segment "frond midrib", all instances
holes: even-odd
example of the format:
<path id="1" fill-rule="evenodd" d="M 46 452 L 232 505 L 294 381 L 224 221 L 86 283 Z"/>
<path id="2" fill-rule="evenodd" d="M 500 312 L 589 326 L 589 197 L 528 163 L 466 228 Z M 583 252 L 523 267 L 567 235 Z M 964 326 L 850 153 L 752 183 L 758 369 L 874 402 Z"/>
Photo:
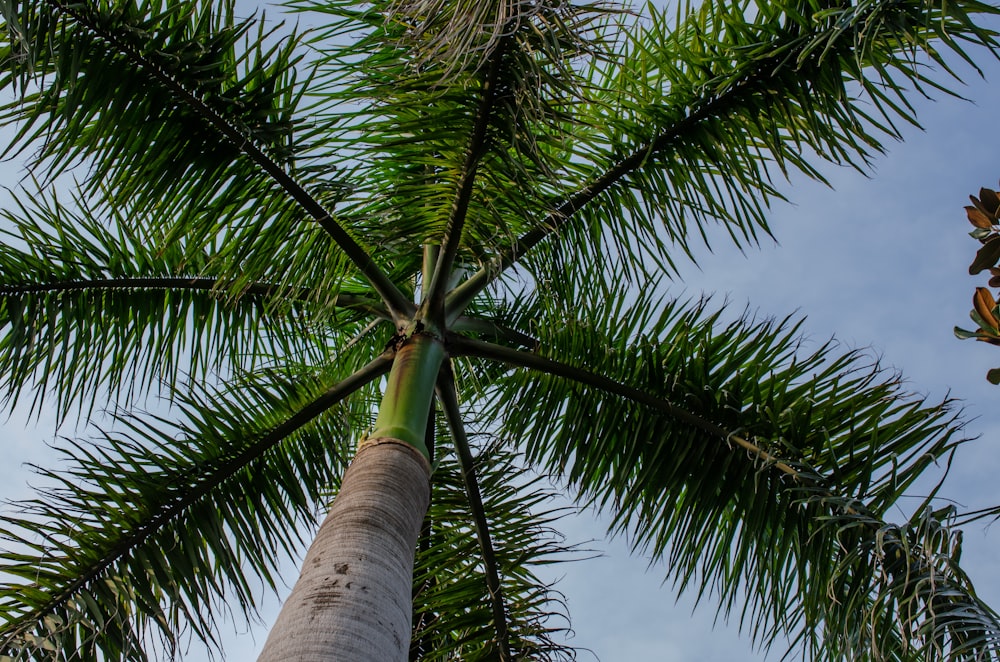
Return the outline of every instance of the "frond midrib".
<path id="1" fill-rule="evenodd" d="M 199 276 L 138 276 L 129 277 L 54 279 L 41 282 L 9 283 L 0 283 L 0 296 L 14 296 L 30 294 L 112 290 L 149 290 L 202 291 L 223 299 L 227 298 L 219 288 L 227 283 L 227 279 Z M 290 290 L 280 285 L 258 282 L 242 287 L 239 297 L 248 296 L 270 298 L 278 295 L 283 300 L 302 303 L 310 303 L 315 299 L 315 292 L 310 288 L 300 287 Z M 338 292 L 333 303 L 335 307 L 364 311 L 389 320 L 389 314 L 380 303 L 363 296 Z"/>
<path id="2" fill-rule="evenodd" d="M 479 102 L 466 149 L 466 156 L 459 178 L 457 188 L 442 239 L 441 249 L 432 273 L 424 304 L 431 315 L 436 318 L 443 318 L 446 289 L 461 242 L 463 231 L 474 189 L 479 165 L 484 155 L 488 128 L 495 103 L 500 72 L 508 44 L 512 37 L 507 36 L 500 40 L 491 53 L 482 85 Z"/>
<path id="3" fill-rule="evenodd" d="M 838 482 L 820 471 L 803 458 L 785 462 L 740 435 L 739 430 L 730 432 L 706 419 L 676 406 L 670 401 L 606 376 L 539 355 L 468 339 L 454 339 L 455 355 L 483 358 L 551 375 L 597 389 L 681 420 L 714 437 L 738 457 L 743 449 L 757 474 L 765 472 L 778 476 L 779 491 L 801 493 L 793 502 L 803 506 L 811 504 L 820 510 L 809 519 L 820 529 L 831 526 L 864 531 L 863 539 L 857 548 L 846 549 L 845 565 L 858 554 L 871 553 L 887 568 L 879 580 L 878 595 L 867 599 L 883 599 L 881 591 L 885 590 L 896 600 L 943 600 L 957 599 L 967 606 L 969 623 L 961 622 L 974 633 L 978 623 L 985 623 L 985 629 L 998 627 L 995 613 L 979 599 L 963 578 L 961 570 L 945 573 L 935 582 L 933 578 L 938 569 L 937 552 L 932 549 L 928 552 L 922 541 L 908 547 L 901 528 L 885 519 L 884 509 L 838 490 Z M 937 630 L 955 627 L 946 615 L 937 620 L 931 608 L 919 607 L 918 613 L 929 618 Z M 619 513 L 614 519 L 619 532 L 630 531 L 631 527 Z M 937 444 L 934 454 L 954 452 L 954 444 Z M 903 560 L 889 556 L 900 552 L 905 555 Z M 935 559 L 929 562 L 926 555 L 933 552 Z M 598 496 L 594 492 L 592 504 L 598 503 Z M 896 570 L 887 569 L 891 559 Z M 904 485 L 913 481 L 911 477 L 904 479 Z M 686 585 L 688 579 L 683 579 L 679 587 Z M 925 503 L 929 504 L 932 496 L 928 496 Z"/>
<path id="4" fill-rule="evenodd" d="M 509 348 L 478 340 L 455 337 L 451 339 L 454 356 L 468 356 L 500 361 L 512 366 L 516 366 L 549 374 L 570 380 L 643 405 L 693 427 L 727 444 L 732 444 L 741 448 L 763 465 L 792 478 L 801 486 L 807 486 L 812 490 L 819 490 L 821 495 L 840 497 L 830 486 L 835 483 L 801 459 L 791 463 L 785 462 L 743 436 L 736 430 L 731 431 L 670 401 L 606 376 L 533 353 Z M 849 509 L 849 514 L 878 519 L 877 515 L 859 503 Z"/>
<path id="5" fill-rule="evenodd" d="M 497 561 L 481 491 L 476 473 L 475 461 L 470 449 L 459 406 L 454 378 L 449 367 L 445 366 L 438 381 L 437 394 L 442 404 L 459 460 L 459 464 L 483 562 L 501 662 L 512 661 L 507 613 Z"/>

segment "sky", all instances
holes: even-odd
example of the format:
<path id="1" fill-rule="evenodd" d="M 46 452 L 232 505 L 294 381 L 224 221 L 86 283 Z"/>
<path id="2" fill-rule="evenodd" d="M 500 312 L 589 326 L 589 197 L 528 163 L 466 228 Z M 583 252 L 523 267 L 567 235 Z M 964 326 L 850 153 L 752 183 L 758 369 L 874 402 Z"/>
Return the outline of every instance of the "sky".
<path id="1" fill-rule="evenodd" d="M 913 390 L 935 400 L 949 395 L 965 402 L 969 434 L 979 438 L 960 449 L 943 493 L 965 510 L 1000 504 L 996 478 L 1000 473 L 1000 388 L 985 381 L 986 369 L 1000 365 L 1000 348 L 954 338 L 953 326 L 973 327 L 968 317 L 973 288 L 986 280 L 966 272 L 979 243 L 970 238 L 963 208 L 980 186 L 997 187 L 1000 176 L 1000 149 L 996 108 L 1000 106 L 1000 65 L 980 53 L 985 80 L 962 68 L 969 85 L 961 90 L 970 101 L 942 98 L 917 105 L 923 130 L 907 127 L 903 143 L 891 143 L 866 176 L 849 169 L 826 168 L 832 188 L 798 179 L 780 188 L 790 200 L 774 207 L 770 223 L 776 239 L 742 253 L 731 246 L 722 230 L 711 236 L 714 252 L 700 251 L 697 264 L 682 267 L 683 280 L 670 286 L 678 296 L 714 292 L 739 311 L 748 305 L 762 316 L 802 315 L 808 342 L 819 344 L 834 336 L 846 348 L 867 348 L 887 366 L 900 370 Z M 716 622 L 714 604 L 708 599 L 695 610 L 690 595 L 677 599 L 669 585 L 663 585 L 664 569 L 630 553 L 624 541 L 604 541 L 602 520 L 586 512 L 565 522 L 568 539 L 602 551 L 602 557 L 556 567 L 553 577 L 567 601 L 575 634 L 570 643 L 583 649 L 579 659 L 608 662 L 665 661 L 779 660 L 784 651 L 756 652 L 734 624 Z M 4 462 L 0 464 L 1 498 L 28 496 L 29 462 L 44 462 L 49 455 L 44 443 L 54 437 L 51 415 L 31 424 L 18 410 L 3 425 Z M 1000 527 L 972 526 L 965 529 L 963 564 L 984 600 L 1000 609 Z M 264 641 L 265 625 L 248 632 L 229 633 L 226 648 L 228 660 L 248 660 Z M 16 170 L 7 165 L 0 166 L 0 182 L 10 185 Z M 267 623 L 274 618 L 275 600 L 266 604 L 261 618 Z M 207 659 L 192 649 L 187 660 Z"/>

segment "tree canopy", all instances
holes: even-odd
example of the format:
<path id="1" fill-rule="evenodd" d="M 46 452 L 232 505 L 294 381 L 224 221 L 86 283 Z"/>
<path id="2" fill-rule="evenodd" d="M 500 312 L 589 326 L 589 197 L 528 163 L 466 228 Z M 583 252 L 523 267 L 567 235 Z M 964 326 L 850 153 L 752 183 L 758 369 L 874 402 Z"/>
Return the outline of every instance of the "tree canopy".
<path id="1" fill-rule="evenodd" d="M 768 233 L 767 210 L 789 172 L 819 178 L 822 162 L 862 167 L 913 117 L 913 95 L 948 92 L 961 65 L 998 46 L 986 24 L 999 8 L 975 1 L 707 3 L 670 10 L 552 2 L 289 2 L 295 26 L 237 12 L 232 2 L 4 2 L 0 84 L 13 95 L 0 117 L 15 133 L 4 156 L 26 159 L 32 175 L 3 214 L 5 240 L 0 249 L 0 368 L 9 406 L 25 399 L 85 418 L 107 406 L 115 424 L 63 445 L 65 465 L 41 472 L 48 487 L 3 519 L 0 654 L 17 659 L 145 659 L 153 648 L 175 653 L 183 635 L 213 643 L 220 611 L 253 614 L 256 580 L 274 587 L 276 562 L 296 550 L 341 478 L 357 442 L 385 410 L 382 382 L 408 339 L 429 333 L 446 348 L 424 449 L 434 461 L 431 502 L 415 565 L 413 655 L 423 659 L 564 658 L 573 652 L 554 639 L 558 598 L 533 570 L 566 551 L 548 535 L 559 513 L 543 512 L 547 489 L 512 478 L 528 467 L 611 516 L 613 530 L 633 532 L 636 545 L 668 563 L 671 579 L 735 612 L 760 646 L 787 635 L 810 659 L 997 658 L 998 615 L 979 600 L 959 565 L 952 507 L 938 508 L 932 494 L 901 521 L 889 517 L 910 485 L 963 442 L 962 422 L 951 402 L 925 402 L 864 353 L 800 347 L 797 321 L 726 315 L 712 300 L 671 300 L 652 288 L 712 235 L 749 245 Z M 168 411 L 142 413 L 151 396 L 166 398 Z"/>

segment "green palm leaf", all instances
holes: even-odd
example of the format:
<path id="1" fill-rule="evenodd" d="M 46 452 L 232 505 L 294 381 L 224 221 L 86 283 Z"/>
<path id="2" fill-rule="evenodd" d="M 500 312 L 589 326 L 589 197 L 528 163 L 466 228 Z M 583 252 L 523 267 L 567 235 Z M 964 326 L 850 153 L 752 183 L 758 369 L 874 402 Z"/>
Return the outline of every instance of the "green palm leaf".
<path id="1" fill-rule="evenodd" d="M 367 402 L 332 408 L 386 370 L 388 363 L 383 359 L 338 382 L 334 374 L 243 382 L 225 392 L 197 394 L 176 402 L 181 424 L 155 416 L 119 419 L 119 431 L 106 432 L 94 443 L 75 443 L 64 451 L 71 464 L 67 472 L 40 471 L 51 485 L 40 498 L 19 505 L 23 514 L 3 517 L 5 573 L 10 577 L 0 589 L 0 608 L 3 614 L 0 651 L 14 659 L 34 659 L 52 650 L 60 659 L 95 658 L 146 660 L 143 643 L 158 635 L 164 650 L 173 651 L 184 628 L 208 643 L 216 640 L 214 609 L 222 603 L 252 615 L 255 602 L 252 576 L 274 589 L 276 563 L 299 546 L 302 526 L 314 523 L 317 509 L 349 460 L 352 441 L 346 433 Z"/>
<path id="2" fill-rule="evenodd" d="M 946 459 L 957 445 L 954 413 L 948 403 L 930 406 L 900 391 L 899 382 L 856 354 L 833 356 L 831 345 L 803 355 L 790 324 L 741 318 L 725 325 L 702 305 L 668 304 L 659 308 L 642 299 L 630 311 L 618 299 L 577 312 L 578 322 L 539 339 L 539 352 L 531 354 L 471 341 L 456 341 L 458 352 L 522 365 L 554 375 L 542 378 L 534 371 L 515 371 L 492 385 L 487 417 L 504 421 L 504 434 L 523 441 L 529 459 L 562 478 L 585 499 L 612 513 L 612 532 L 627 534 L 637 550 L 665 561 L 677 588 L 715 595 L 728 616 L 745 585 L 753 590 L 740 618 L 763 646 L 787 628 L 814 658 L 834 659 L 850 650 L 881 650 L 884 629 L 870 627 L 869 619 L 907 624 L 909 639 L 886 649 L 909 647 L 922 654 L 939 648 L 960 656 L 968 645 L 981 654 L 992 647 L 1000 628 L 996 614 L 978 600 L 950 552 L 951 539 L 928 536 L 919 510 L 912 521 L 898 526 L 884 520 L 907 488 L 939 459 Z M 899 552 L 903 537 L 911 541 L 900 570 L 885 572 L 887 548 Z M 951 616 L 964 610 L 969 619 L 953 631 Z M 939 614 L 934 606 L 943 600 L 950 610 Z M 948 531 L 937 516 L 937 531 Z"/>
<path id="3" fill-rule="evenodd" d="M 330 350 L 317 320 L 328 316 L 330 303 L 350 302 L 372 311 L 372 305 L 344 294 L 337 296 L 302 289 L 290 291 L 282 283 L 254 282 L 241 286 L 240 297 L 232 297 L 230 280 L 208 254 L 195 255 L 171 241 L 136 208 L 110 214 L 113 227 L 102 226 L 101 215 L 79 200 L 69 206 L 43 195 L 21 205 L 16 215 L 12 209 L 3 211 L 8 241 L 0 247 L 0 307 L 5 334 L 0 346 L 0 368 L 8 398 L 15 402 L 23 389 L 35 389 L 34 406 L 42 405 L 47 390 L 57 394 L 57 407 L 64 413 L 78 402 L 88 409 L 99 394 L 113 393 L 121 406 L 161 387 L 178 385 L 182 368 L 185 381 L 199 382 L 216 374 L 244 370 L 279 358 L 318 361 Z M 345 335 L 356 332 L 366 317 L 342 308 L 338 317 Z"/>
<path id="4" fill-rule="evenodd" d="M 516 659 L 574 659 L 573 651 L 559 641 L 566 619 L 559 594 L 535 575 L 536 568 L 572 558 L 575 550 L 564 545 L 554 527 L 561 512 L 546 505 L 557 496 L 539 477 L 511 483 L 510 476 L 522 471 L 517 455 L 496 442 L 485 442 L 479 449 L 476 465 L 492 543 L 492 562 L 496 565 L 505 606 L 504 626 L 509 640 L 505 644 Z M 461 468 L 450 452 L 435 463 L 435 494 L 426 521 L 426 531 L 419 548 L 414 576 L 414 632 L 412 653 L 425 660 L 465 660 L 496 659 L 500 647 L 495 612 L 491 609 L 492 595 L 472 523 L 474 516 L 467 497 Z"/>
<path id="5" fill-rule="evenodd" d="M 501 272 L 555 234 L 574 239 L 573 250 L 586 250 L 585 243 L 606 242 L 640 278 L 651 257 L 671 270 L 680 253 L 691 256 L 692 237 L 708 240 L 711 222 L 721 222 L 737 244 L 755 241 L 759 230 L 767 231 L 766 204 L 780 194 L 774 180 L 795 170 L 822 181 L 817 165 L 822 160 L 864 168 L 872 154 L 882 150 L 880 138 L 899 136 L 893 122 L 917 122 L 908 97 L 911 86 L 920 94 L 951 89 L 943 82 L 931 78 L 920 57 L 944 63 L 944 51 L 970 61 L 965 45 L 980 44 L 995 49 L 994 32 L 980 26 L 975 17 L 997 14 L 997 7 L 973 1 L 940 5 L 918 1 L 904 5 L 872 2 L 827 9 L 794 2 L 757 7 L 747 3 L 704 3 L 673 21 L 662 11 L 647 5 L 648 20 L 629 32 L 628 48 L 608 65 L 594 68 L 592 90 L 599 90 L 585 115 L 591 127 L 567 161 L 573 166 L 532 227 L 500 251 L 483 269 L 449 296 L 458 309 Z"/>
<path id="6" fill-rule="evenodd" d="M 90 167 L 90 188 L 110 185 L 113 205 L 134 204 L 162 208 L 196 250 L 215 245 L 223 229 L 231 230 L 223 255 L 266 274 L 275 252 L 289 254 L 288 234 L 310 216 L 397 308 L 406 309 L 407 302 L 375 265 L 368 251 L 332 217 L 325 205 L 336 201 L 347 184 L 330 178 L 331 166 L 306 163 L 299 172 L 291 161 L 299 149 L 290 137 L 302 91 L 295 83 L 298 39 L 294 34 L 272 46 L 263 22 L 254 38 L 247 35 L 253 19 L 239 24 L 232 21 L 232 3 L 194 2 L 164 5 L 154 2 L 106 9 L 54 0 L 46 4 L 26 3 L 6 9 L 8 41 L 2 59 L 20 64 L 0 84 L 21 90 L 21 99 L 7 107 L 6 122 L 21 123 L 13 145 L 44 145 L 34 160 L 57 173 L 82 160 Z M 252 221 L 264 210 L 274 221 L 266 228 Z M 210 206 L 211 223 L 197 223 L 203 206 Z M 144 132 L 118 131 L 121 124 L 144 127 Z M 292 250 L 300 254 L 311 245 L 306 240 Z M 43 87 L 41 92 L 31 92 L 29 83 Z M 300 173 L 314 182 L 299 181 Z M 108 77 L 109 69 L 122 75 Z"/>
<path id="7" fill-rule="evenodd" d="M 268 146 L 278 163 L 288 161 L 295 152 L 292 140 L 296 38 L 286 39 L 280 47 L 266 49 L 263 24 L 256 35 L 249 34 L 256 21 L 234 22 L 232 2 L 145 3 L 99 6 L 56 2 L 12 4 L 5 10 L 7 33 L 5 60 L 12 64 L 3 82 L 22 93 L 17 103 L 7 106 L 7 121 L 20 120 L 20 129 L 12 145 L 24 149 L 43 141 L 34 161 L 45 164 L 53 176 L 82 161 L 92 159 L 91 185 L 112 185 L 123 201 L 139 196 L 144 202 L 157 200 L 173 186 L 190 187 L 193 194 L 215 186 L 238 152 L 231 139 L 237 135 Z M 117 130 L 122 125 L 134 127 L 130 132 Z M 116 76 L 101 75 L 116 70 Z"/>

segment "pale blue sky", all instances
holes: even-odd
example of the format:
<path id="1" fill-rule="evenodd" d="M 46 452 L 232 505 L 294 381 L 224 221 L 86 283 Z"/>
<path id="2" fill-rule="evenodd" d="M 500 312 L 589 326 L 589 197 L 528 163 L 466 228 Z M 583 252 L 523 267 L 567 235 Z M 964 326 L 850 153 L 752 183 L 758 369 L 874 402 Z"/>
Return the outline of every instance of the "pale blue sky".
<path id="1" fill-rule="evenodd" d="M 892 144 L 888 155 L 877 160 L 871 179 L 847 169 L 827 170 L 835 190 L 809 182 L 783 187 L 792 203 L 775 207 L 772 226 L 780 245 L 767 244 L 744 255 L 731 249 L 723 232 L 716 233 L 715 254 L 701 256 L 699 268 L 684 268 L 685 282 L 674 285 L 675 292 L 713 291 L 729 297 L 732 306 L 741 309 L 748 303 L 762 315 L 782 316 L 797 311 L 808 317 L 803 329 L 818 343 L 834 335 L 848 347 L 871 347 L 887 365 L 901 369 L 913 389 L 938 399 L 948 394 L 965 400 L 970 419 L 969 433 L 982 436 L 960 451 L 944 494 L 971 508 L 1000 504 L 1000 409 L 1000 389 L 985 382 L 986 369 L 1000 365 L 1000 348 L 954 338 L 953 325 L 971 326 L 968 316 L 973 288 L 985 279 L 968 277 L 967 268 L 978 245 L 969 237 L 963 209 L 969 195 L 983 186 L 996 187 L 1000 176 L 1000 144 L 996 109 L 1000 106 L 1000 66 L 981 57 L 987 80 L 983 82 L 969 71 L 965 93 L 975 104 L 949 98 L 919 104 L 925 132 L 907 128 L 905 144 Z M 719 623 L 713 631 L 714 605 L 707 601 L 692 616 L 689 598 L 677 603 L 669 586 L 661 586 L 663 571 L 640 558 L 630 558 L 624 544 L 599 542 L 590 545 L 605 550 L 605 557 L 559 567 L 559 588 L 567 597 L 576 635 L 571 643 L 592 650 L 603 662 L 664 661 L 778 660 L 783 650 L 766 657 L 749 652 L 750 640 L 738 637 L 735 627 Z M 52 438 L 51 418 L 25 430 L 23 418 L 16 414 L 4 426 L 6 461 L 0 467 L 4 498 L 25 496 L 22 486 L 29 476 L 21 464 L 43 456 L 41 441 Z M 1000 608 L 1000 531 L 975 526 L 966 530 L 964 561 L 982 597 Z M 264 628 L 232 638 L 226 648 L 229 660 L 248 660 L 263 640 Z M 584 541 L 602 536 L 602 527 L 589 516 L 581 516 L 566 523 L 570 540 Z M 0 177 L 8 184 L 16 169 L 4 165 Z M 204 659 L 192 650 L 189 660 Z M 580 660 L 595 659 L 583 651 Z"/>

